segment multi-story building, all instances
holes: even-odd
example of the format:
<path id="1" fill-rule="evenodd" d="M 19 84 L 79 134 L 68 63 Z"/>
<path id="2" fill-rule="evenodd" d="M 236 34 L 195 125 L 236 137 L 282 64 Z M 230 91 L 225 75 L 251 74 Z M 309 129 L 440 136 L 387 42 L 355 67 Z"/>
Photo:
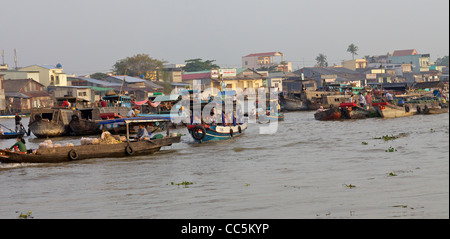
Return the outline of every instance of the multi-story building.
<path id="1" fill-rule="evenodd" d="M 265 53 L 256 53 L 247 55 L 242 57 L 242 68 L 247 68 L 255 70 L 262 69 L 262 68 L 269 69 L 271 68 L 275 70 L 273 71 L 292 72 L 292 63 L 284 61 L 284 54 L 280 52 L 269 52 Z"/>
<path id="2" fill-rule="evenodd" d="M 411 64 L 413 68 L 412 71 L 415 73 L 425 72 L 429 71 L 429 67 L 431 66 L 430 61 L 430 54 L 419 54 L 415 49 L 411 49 L 409 50 L 397 50 L 393 52 L 392 56 L 388 56 L 388 63 L 407 64 Z"/>
<path id="3" fill-rule="evenodd" d="M 57 64 L 56 66 L 52 65 L 33 65 L 21 68 L 19 71 L 26 72 L 39 72 L 39 78 L 38 80 L 34 79 L 46 87 L 51 86 L 49 85 L 56 86 L 67 86 L 67 77 L 66 73 L 63 72 L 63 69 L 61 64 Z"/>

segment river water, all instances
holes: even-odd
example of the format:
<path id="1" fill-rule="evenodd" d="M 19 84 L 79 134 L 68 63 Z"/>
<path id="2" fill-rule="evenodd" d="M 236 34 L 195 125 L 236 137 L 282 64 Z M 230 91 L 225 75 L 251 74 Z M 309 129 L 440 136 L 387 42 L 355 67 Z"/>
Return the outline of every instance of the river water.
<path id="1" fill-rule="evenodd" d="M 276 134 L 259 134 L 260 127 L 267 127 L 262 124 L 250 124 L 245 134 L 225 142 L 196 144 L 185 129 L 176 129 L 187 135 L 182 137 L 182 142 L 166 148 L 154 155 L 111 159 L 91 159 L 61 164 L 0 164 L 0 218 L 17 218 L 19 214 L 31 211 L 34 218 L 302 218 L 315 218 L 449 218 L 449 114 L 430 115 L 391 119 L 373 119 L 326 122 L 316 121 L 313 116 L 314 112 L 291 112 L 285 114 L 285 121 L 279 123 Z M 28 148 L 36 148 L 42 140 L 31 136 L 26 139 Z M 53 141 L 79 143 L 79 138 L 57 138 Z M 0 141 L 0 148 L 10 147 L 15 140 L 9 139 Z M 13 129 L 14 119 L 1 119 L 0 123 Z M 378 138 L 386 135 L 400 137 L 387 141 Z M 394 152 L 385 152 L 391 147 Z M 189 181 L 191 185 L 180 185 Z M 29 123 L 25 117 L 24 126 Z"/>

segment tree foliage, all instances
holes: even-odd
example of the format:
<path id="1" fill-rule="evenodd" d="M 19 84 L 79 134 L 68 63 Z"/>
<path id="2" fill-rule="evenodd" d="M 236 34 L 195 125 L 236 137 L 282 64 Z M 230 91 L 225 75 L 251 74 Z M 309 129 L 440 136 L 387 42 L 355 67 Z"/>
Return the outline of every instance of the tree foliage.
<path id="1" fill-rule="evenodd" d="M 127 57 L 124 59 L 119 60 L 114 64 L 113 69 L 116 75 L 124 75 L 137 76 L 144 75 L 149 72 L 157 71 L 161 73 L 164 68 L 164 64 L 168 62 L 151 58 L 148 54 L 138 54 L 131 57 Z"/>
<path id="2" fill-rule="evenodd" d="M 445 56 L 441 58 L 438 58 L 435 63 L 436 65 L 441 66 L 449 66 L 449 56 Z"/>
<path id="3" fill-rule="evenodd" d="M 326 67 L 328 66 L 327 57 L 326 55 L 325 57 L 325 55 L 321 53 L 322 54 L 319 54 L 316 58 L 316 62 L 317 62 L 316 66 L 321 67 Z"/>
<path id="4" fill-rule="evenodd" d="M 350 52 L 352 55 L 353 60 L 354 58 L 355 57 L 353 56 L 358 55 L 357 52 L 359 50 L 357 46 L 352 43 L 352 44 L 349 45 L 347 49 L 347 52 Z"/>
<path id="5" fill-rule="evenodd" d="M 185 60 L 186 65 L 183 68 L 184 71 L 188 72 L 192 72 L 206 70 L 216 69 L 220 68 L 218 65 L 214 64 L 215 60 L 208 60 L 202 61 L 202 59 L 200 58 L 195 58 L 197 59 L 193 59 Z"/>
<path id="6" fill-rule="evenodd" d="M 104 73 L 98 72 L 92 74 L 91 73 L 90 78 L 95 79 L 101 80 L 102 79 L 106 78 L 108 75 Z"/>

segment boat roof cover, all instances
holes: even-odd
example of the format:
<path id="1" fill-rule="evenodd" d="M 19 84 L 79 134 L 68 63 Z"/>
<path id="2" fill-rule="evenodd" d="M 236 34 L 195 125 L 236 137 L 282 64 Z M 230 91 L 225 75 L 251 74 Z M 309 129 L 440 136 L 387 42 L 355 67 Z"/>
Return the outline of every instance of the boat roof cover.
<path id="1" fill-rule="evenodd" d="M 154 116 L 137 117 L 127 118 L 121 118 L 108 120 L 100 121 L 99 124 L 100 125 L 114 124 L 125 123 L 129 124 L 132 123 L 147 123 L 165 121 L 169 121 L 171 117 L 154 115 Z"/>

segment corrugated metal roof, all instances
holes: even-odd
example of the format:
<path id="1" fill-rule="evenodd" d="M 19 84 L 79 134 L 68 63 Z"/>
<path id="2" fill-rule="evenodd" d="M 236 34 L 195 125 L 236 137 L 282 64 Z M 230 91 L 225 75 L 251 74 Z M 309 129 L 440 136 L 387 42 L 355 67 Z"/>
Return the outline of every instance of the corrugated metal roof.
<path id="1" fill-rule="evenodd" d="M 207 70 L 209 71 L 190 72 L 187 72 L 182 74 L 182 80 L 202 79 L 210 79 L 211 77 L 211 71 Z"/>
<path id="2" fill-rule="evenodd" d="M 70 78 L 75 79 L 79 79 L 84 80 L 93 84 L 105 86 L 121 86 L 121 84 L 115 83 L 111 83 L 107 81 L 99 80 L 91 78 L 83 77 L 68 77 L 68 79 Z"/>
<path id="3" fill-rule="evenodd" d="M 125 81 L 128 83 L 135 83 L 144 82 L 145 80 L 139 78 L 128 76 L 119 75 L 116 75 L 112 76 L 108 76 L 114 78 L 118 80 L 123 81 L 125 77 Z"/>

